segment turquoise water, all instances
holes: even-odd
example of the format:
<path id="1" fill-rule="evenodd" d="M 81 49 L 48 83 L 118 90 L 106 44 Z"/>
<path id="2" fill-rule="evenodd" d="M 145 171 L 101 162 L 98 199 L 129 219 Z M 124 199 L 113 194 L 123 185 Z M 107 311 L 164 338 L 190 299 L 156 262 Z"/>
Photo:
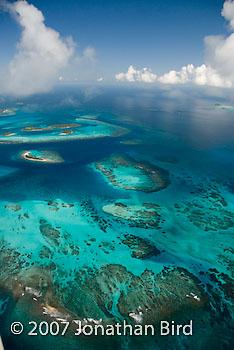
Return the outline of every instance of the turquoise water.
<path id="1" fill-rule="evenodd" d="M 132 169 L 129 171 L 127 171 L 126 167 L 119 167 L 117 172 L 116 172 L 120 182 L 124 184 L 128 184 L 131 186 L 136 186 L 140 183 L 143 183 L 148 180 L 145 179 L 142 179 L 142 175 L 140 171 L 137 169 Z M 115 174 L 115 170 L 113 173 Z"/>
<path id="2" fill-rule="evenodd" d="M 33 127 L 45 128 L 45 130 L 39 131 L 25 131 L 24 129 L 27 122 L 23 122 L 23 116 L 22 121 L 18 125 L 10 126 L 8 120 L 2 121 L 2 125 L 4 125 L 4 130 L 9 130 L 13 135 L 5 135 L 3 134 L 0 138 L 0 143 L 28 143 L 61 141 L 70 140 L 96 138 L 112 136 L 117 132 L 123 133 L 124 129 L 122 129 L 110 124 L 100 122 L 96 120 L 91 120 L 80 118 L 76 118 L 75 121 L 79 121 L 78 128 L 69 128 L 73 133 L 66 135 L 62 135 L 62 130 L 55 127 L 48 131 L 46 128 L 50 128 L 50 125 L 40 124 L 34 124 Z M 31 113 L 26 113 L 27 120 L 31 118 Z"/>
<path id="3" fill-rule="evenodd" d="M 17 135 L 1 136 L 0 193 L 0 237 L 2 245 L 0 257 L 1 267 L 0 275 L 1 305 L 6 305 L 1 315 L 3 339 L 6 349 L 40 349 L 55 346 L 59 349 L 185 349 L 233 349 L 233 286 L 234 168 L 234 113 L 230 110 L 215 109 L 215 100 L 197 97 L 191 102 L 160 96 L 160 92 L 105 90 L 87 102 L 81 89 L 68 89 L 26 100 L 13 115 L 0 116 L 1 135 L 9 131 Z M 105 324 L 126 320 L 131 323 L 136 315 L 142 324 L 154 324 L 156 328 L 161 320 L 175 320 L 183 324 L 192 318 L 194 322 L 194 336 L 165 337 L 159 336 L 138 338 L 129 336 L 113 337 L 75 337 L 71 328 L 67 336 L 31 337 L 27 335 L 27 320 L 41 321 L 82 320 L 92 319 L 101 320 Z M 167 188 L 149 194 L 139 190 L 148 181 L 147 176 L 138 169 L 123 165 L 113 172 L 122 184 L 139 187 L 136 192 L 115 186 L 101 172 L 94 169 L 94 164 L 117 153 L 128 156 L 142 164 L 150 164 L 165 170 L 169 173 L 170 183 Z M 48 150 L 58 152 L 65 162 L 56 164 L 42 164 L 19 159 L 18 155 L 26 149 L 31 149 L 31 141 L 35 153 Z M 21 131 L 26 126 L 44 127 L 60 123 L 77 123 L 83 125 L 69 135 L 58 135 L 63 129 L 36 131 Z M 137 211 L 137 216 L 133 220 L 127 210 L 126 218 L 114 216 L 104 211 L 102 207 L 121 203 Z M 16 320 L 25 324 L 25 332 L 17 337 L 10 333 L 10 324 Z M 15 107 L 17 101 L 6 101 L 0 105 L 0 109 Z M 61 96 L 71 96 L 72 105 L 65 99 L 61 106 Z M 149 212 L 154 212 L 156 224 L 152 224 Z M 147 205 L 153 205 L 155 210 L 145 209 Z"/>

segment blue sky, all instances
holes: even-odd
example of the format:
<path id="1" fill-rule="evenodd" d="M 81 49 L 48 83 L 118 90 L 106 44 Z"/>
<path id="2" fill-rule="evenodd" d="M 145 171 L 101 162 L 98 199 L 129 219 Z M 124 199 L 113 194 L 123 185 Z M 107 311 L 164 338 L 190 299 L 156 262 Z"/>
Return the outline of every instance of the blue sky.
<path id="1" fill-rule="evenodd" d="M 42 12 L 45 18 L 45 25 L 53 29 L 63 37 L 71 36 L 76 44 L 75 55 L 81 56 L 86 47 L 93 47 L 95 59 L 91 63 L 96 66 L 91 69 L 86 67 L 86 71 L 90 70 L 95 78 L 100 75 L 107 81 L 114 80 L 115 74 L 126 71 L 132 64 L 137 70 L 147 66 L 155 75 L 161 75 L 172 70 L 180 71 L 181 67 L 191 63 L 196 67 L 204 64 L 204 38 L 208 35 L 229 35 L 228 22 L 220 15 L 224 1 L 216 0 L 132 0 L 50 0 L 33 0 L 27 2 L 33 5 Z M 20 40 L 22 29 L 12 15 L 3 11 L 0 15 L 0 43 L 1 47 L 0 62 L 1 66 L 8 63 L 17 52 L 16 45 Z M 70 67 L 69 79 L 72 76 Z M 84 75 L 81 80 L 86 80 Z M 13 0 L 7 3 L 15 3 Z M 67 73 L 62 71 L 63 75 Z"/>
<path id="2" fill-rule="evenodd" d="M 149 66 L 159 74 L 175 66 L 180 66 L 192 61 L 197 65 L 203 63 L 203 39 L 205 35 L 225 33 L 225 25 L 220 13 L 224 1 L 210 0 L 206 1 L 192 0 L 140 0 L 136 1 L 122 0 L 94 0 L 70 1 L 59 0 L 57 1 L 34 1 L 33 3 L 42 10 L 46 18 L 46 22 L 65 36 L 71 34 L 76 42 L 82 47 L 90 45 L 96 49 L 100 62 L 100 69 L 107 70 L 112 73 L 125 68 L 132 64 L 136 66 Z M 170 61 L 173 54 L 173 62 Z"/>
<path id="3" fill-rule="evenodd" d="M 88 45 L 94 47 L 97 52 L 100 70 L 113 74 L 118 71 L 126 68 L 131 64 L 141 67 L 149 66 L 158 74 L 174 68 L 179 68 L 188 62 L 192 62 L 196 65 L 200 65 L 203 61 L 203 39 L 205 35 L 222 34 L 226 33 L 226 26 L 220 14 L 224 2 L 217 0 L 208 0 L 204 1 L 194 0 L 132 0 L 53 0 L 29 1 L 43 12 L 47 25 L 53 28 L 63 36 L 72 35 L 73 39 L 78 43 L 81 49 Z M 10 59 L 14 52 L 16 41 L 20 34 L 18 26 L 8 14 L 1 14 L 0 27 L 0 33 L 4 33 L 0 38 L 0 44 L 5 53 L 1 53 L 0 59 Z"/>

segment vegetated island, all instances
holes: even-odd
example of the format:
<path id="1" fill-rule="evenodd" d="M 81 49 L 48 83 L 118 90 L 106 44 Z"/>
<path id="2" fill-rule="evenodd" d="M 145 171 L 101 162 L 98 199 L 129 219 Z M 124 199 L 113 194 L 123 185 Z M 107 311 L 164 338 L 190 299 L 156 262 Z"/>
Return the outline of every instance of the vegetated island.
<path id="1" fill-rule="evenodd" d="M 32 126 L 27 126 L 22 129 L 22 131 L 27 131 L 31 132 L 35 131 L 36 132 L 41 131 L 45 131 L 57 129 L 65 129 L 79 127 L 82 125 L 78 124 L 72 123 L 69 123 L 65 124 L 58 124 L 50 125 L 42 127 Z"/>
<path id="2" fill-rule="evenodd" d="M 49 163 L 59 163 L 64 162 L 64 160 L 57 152 L 48 150 L 44 150 L 40 151 L 36 150 L 26 150 L 28 151 L 23 151 L 20 155 L 21 158 L 28 161 L 40 162 Z"/>
<path id="3" fill-rule="evenodd" d="M 19 133 L 17 129 L 17 134 L 0 135 L 0 143 L 34 143 L 62 141 L 72 140 L 93 139 L 105 137 L 118 137 L 123 135 L 129 132 L 129 130 L 123 127 L 116 125 L 103 122 L 96 120 L 77 118 L 78 123 L 72 123 L 48 125 L 36 125 L 32 126 L 29 125 L 21 129 L 21 133 Z M 13 132 L 15 131 L 13 128 Z"/>

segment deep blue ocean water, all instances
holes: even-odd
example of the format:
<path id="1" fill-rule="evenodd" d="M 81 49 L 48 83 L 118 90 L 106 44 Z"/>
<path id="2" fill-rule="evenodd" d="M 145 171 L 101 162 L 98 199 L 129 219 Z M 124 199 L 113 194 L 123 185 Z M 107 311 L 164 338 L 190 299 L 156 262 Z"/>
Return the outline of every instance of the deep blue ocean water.
<path id="1" fill-rule="evenodd" d="M 208 282 L 210 269 L 215 269 L 229 278 L 230 288 L 233 288 L 233 224 L 228 225 L 223 220 L 227 213 L 234 213 L 234 111 L 217 109 L 215 103 L 227 104 L 226 99 L 201 96 L 197 93 L 174 97 L 165 92 L 150 90 L 68 86 L 55 89 L 52 93 L 30 97 L 22 100 L 23 105 L 15 105 L 19 101 L 7 99 L 0 102 L 0 109 L 18 106 L 19 110 L 12 116 L 0 116 L 0 127 L 20 128 L 24 125 L 69 123 L 79 116 L 98 115 L 98 120 L 126 128 L 129 132 L 121 136 L 82 140 L 27 144 L 0 144 L 0 200 L 1 239 L 20 255 L 31 254 L 30 263 L 34 262 L 34 266 L 48 265 L 52 262 L 64 272 L 63 276 L 58 274 L 59 283 L 63 284 L 72 279 L 75 270 L 87 268 L 99 269 L 106 264 L 121 264 L 138 277 L 146 268 L 160 274 L 164 267 L 183 267 L 201 280 L 205 287 Z M 127 155 L 140 162 L 148 162 L 169 171 L 170 183 L 167 188 L 158 192 L 148 193 L 137 191 L 128 191 L 114 186 L 101 174 L 93 169 L 93 163 L 117 153 Z M 122 200 L 128 201 L 133 205 L 142 205 L 142 203 L 156 203 L 161 206 L 163 222 L 159 228 L 149 229 L 129 227 L 128 223 L 123 221 L 117 222 L 114 218 L 102 211 L 102 206 Z M 38 228 L 40 219 L 45 219 L 53 225 L 70 234 L 73 243 L 78 244 L 82 252 L 78 261 L 72 256 L 62 254 L 55 248 L 53 258 L 40 260 L 39 252 L 43 245 L 50 245 L 44 241 Z M 144 260 L 132 259 L 126 246 L 120 246 L 118 236 L 123 233 L 132 234 L 152 241 L 163 253 L 158 257 L 152 256 Z M 57 151 L 66 162 L 59 164 L 44 164 L 25 161 L 16 156 L 21 152 L 28 149 Z M 76 210 L 81 210 L 79 205 L 88 199 L 100 217 L 110 221 L 112 226 L 104 233 L 94 222 L 76 219 Z M 41 340 L 32 346 L 31 340 L 23 340 L 20 346 L 4 327 L 3 338 L 6 333 L 6 349 L 38 349 Z M 98 244 L 104 241 L 116 247 L 107 254 L 98 248 Z M 5 206 L 13 203 L 21 205 L 21 212 L 6 211 Z M 98 242 L 92 250 L 88 250 L 86 243 L 89 234 Z M 4 277 L 1 284 L 5 285 L 6 274 L 10 276 L 14 273 L 7 266 L 1 265 Z M 61 208 L 57 211 L 48 211 L 48 202 L 57 202 Z M 61 203 L 75 203 L 73 211 L 66 212 Z M 116 345 L 116 349 L 132 349 L 124 340 Z M 9 319 L 19 316 L 21 309 L 16 304 Z M 29 214 L 29 221 L 21 222 L 18 215 L 25 213 Z M 189 342 L 186 346 L 182 344 L 175 349 L 195 349 Z M 168 344 L 163 342 L 156 345 L 160 349 L 168 349 Z M 150 350 L 155 347 L 146 341 L 143 348 Z M 226 349 L 232 349 L 229 331 Z M 198 204 L 202 214 L 191 213 Z M 225 200 L 225 206 L 217 207 L 217 201 Z M 224 299 L 229 306 L 231 301 L 229 293 Z M 61 349 L 69 348 L 66 343 L 58 343 Z M 80 349 L 91 347 L 82 343 Z M 215 194 L 217 200 L 213 201 L 211 192 Z M 203 219 L 208 230 L 200 224 Z M 62 245 L 66 246 L 67 242 L 64 237 Z M 30 309 L 25 317 L 30 319 Z M 205 348 L 206 340 L 203 344 L 199 349 Z M 179 211 L 175 205 L 181 206 Z"/>

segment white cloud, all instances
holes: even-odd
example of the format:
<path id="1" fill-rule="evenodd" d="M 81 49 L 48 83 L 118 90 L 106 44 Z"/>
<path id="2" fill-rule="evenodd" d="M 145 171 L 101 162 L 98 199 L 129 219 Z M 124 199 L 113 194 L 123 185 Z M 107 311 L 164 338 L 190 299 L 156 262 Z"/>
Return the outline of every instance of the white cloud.
<path id="1" fill-rule="evenodd" d="M 195 67 L 191 64 L 181 68 L 179 71 L 171 70 L 170 72 L 163 75 L 158 79 L 161 83 L 172 84 L 177 84 L 194 83 L 200 85 L 207 85 L 221 87 L 230 87 L 234 86 L 234 33 L 231 33 L 228 37 L 218 36 L 208 36 L 204 38 L 205 48 L 205 64 L 198 67 Z M 234 30 L 234 0 L 227 0 L 224 4 L 221 14 L 228 20 L 232 31 Z"/>
<path id="2" fill-rule="evenodd" d="M 211 67 L 204 64 L 195 68 L 193 64 L 189 64 L 186 66 L 182 67 L 180 71 L 171 70 L 171 71 L 158 78 L 158 81 L 165 84 L 179 84 L 194 83 L 198 85 L 207 85 L 219 87 L 231 87 L 232 83 L 230 79 L 222 77 L 216 70 Z"/>
<path id="3" fill-rule="evenodd" d="M 84 82 L 92 82 L 96 81 L 97 77 L 97 73 L 96 68 L 98 60 L 97 59 L 97 54 L 95 48 L 94 48 L 90 46 L 86 46 L 80 54 L 76 54 L 70 61 L 68 66 L 63 69 L 60 74 L 64 77 L 64 81 L 71 82 L 75 81 Z"/>
<path id="4" fill-rule="evenodd" d="M 84 60 L 88 60 L 93 63 L 96 63 L 96 51 L 93 47 L 89 46 L 85 48 L 83 52 L 83 56 Z"/>
<path id="5" fill-rule="evenodd" d="M 96 56 L 96 52 L 95 48 L 91 47 L 92 46 L 88 46 L 83 50 L 82 55 L 78 55 L 74 58 L 74 62 L 76 63 L 83 64 L 88 62 L 94 64 L 97 62 Z"/>
<path id="6" fill-rule="evenodd" d="M 152 69 L 144 68 L 140 70 L 136 70 L 133 66 L 129 66 L 127 73 L 120 73 L 115 75 L 116 80 L 120 81 L 137 82 L 154 83 L 158 77 L 150 71 Z"/>
<path id="7" fill-rule="evenodd" d="M 17 46 L 18 52 L 12 60 L 4 77 L 0 77 L 0 91 L 4 93 L 24 96 L 40 92 L 46 92 L 51 88 L 58 78 L 60 70 L 66 66 L 70 58 L 73 54 L 74 48 L 73 42 L 71 38 L 64 40 L 60 37 L 59 33 L 45 25 L 43 14 L 34 6 L 23 0 L 19 0 L 12 3 L 4 2 L 4 6 L 12 15 L 20 25 L 22 29 L 21 38 Z"/>
<path id="8" fill-rule="evenodd" d="M 221 11 L 222 16 L 226 18 L 230 23 L 230 26 L 233 30 L 234 28 L 234 2 L 229 0 L 230 1 L 225 1 L 224 5 L 223 6 L 222 13 Z"/>

